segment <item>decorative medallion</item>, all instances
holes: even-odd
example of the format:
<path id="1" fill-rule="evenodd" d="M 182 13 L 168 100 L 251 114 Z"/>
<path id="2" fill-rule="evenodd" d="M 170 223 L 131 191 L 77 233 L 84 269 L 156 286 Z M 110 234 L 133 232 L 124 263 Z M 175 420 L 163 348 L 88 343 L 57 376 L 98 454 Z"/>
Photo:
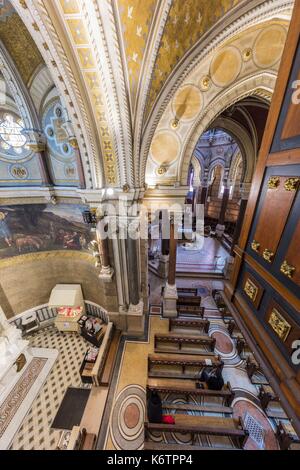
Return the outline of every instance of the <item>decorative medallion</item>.
<path id="1" fill-rule="evenodd" d="M 200 86 L 203 91 L 208 91 L 211 86 L 211 80 L 209 76 L 207 75 L 203 77 L 200 82 Z"/>
<path id="2" fill-rule="evenodd" d="M 292 278 L 294 273 L 296 269 L 294 266 L 288 264 L 286 260 L 282 263 L 280 270 L 281 272 L 282 273 L 289 278 Z"/>
<path id="3" fill-rule="evenodd" d="M 279 312 L 276 308 L 273 308 L 270 316 L 268 322 L 274 331 L 283 342 L 285 342 L 290 332 L 291 328 L 291 326 Z"/>
<path id="4" fill-rule="evenodd" d="M 225 87 L 235 82 L 240 73 L 242 65 L 242 60 L 240 51 L 235 47 L 229 46 L 216 53 L 212 61 L 210 69 L 210 74 L 214 83 L 220 87 Z"/>
<path id="5" fill-rule="evenodd" d="M 300 179 L 299 177 L 291 177 L 293 178 L 289 178 L 286 180 L 284 185 L 286 190 L 289 191 L 296 191 L 299 185 Z"/>
<path id="6" fill-rule="evenodd" d="M 261 31 L 256 40 L 254 45 L 253 52 L 253 57 L 254 61 L 257 66 L 262 68 L 266 68 L 270 67 L 274 65 L 280 60 L 286 39 L 286 32 L 285 28 L 280 25 L 274 25 L 266 29 L 265 28 Z"/>
<path id="7" fill-rule="evenodd" d="M 156 133 L 152 141 L 151 148 L 151 155 L 153 159 L 157 164 L 162 166 L 170 164 L 176 160 L 179 154 L 180 150 L 180 141 L 176 133 L 170 131 L 166 131 L 162 130 L 162 131 Z"/>
<path id="8" fill-rule="evenodd" d="M 18 165 L 13 165 L 10 169 L 10 174 L 16 179 L 23 180 L 27 179 L 28 175 L 28 171 L 27 170 L 24 166 Z"/>
<path id="9" fill-rule="evenodd" d="M 178 90 L 178 91 L 175 95 L 172 105 L 176 116 L 178 120 L 190 120 L 195 118 L 199 113 L 201 109 L 202 105 L 202 96 L 199 88 L 194 85 L 188 84 Z"/>
<path id="10" fill-rule="evenodd" d="M 270 177 L 268 183 L 268 188 L 271 189 L 276 189 L 280 184 L 280 177 L 276 176 L 272 176 L 274 177 Z"/>
<path id="11" fill-rule="evenodd" d="M 167 172 L 167 168 L 164 166 L 160 166 L 156 171 L 156 172 L 158 176 L 162 176 Z"/>
<path id="12" fill-rule="evenodd" d="M 252 49 L 250 48 L 246 48 L 242 53 L 242 55 L 244 62 L 248 62 L 252 57 Z"/>
<path id="13" fill-rule="evenodd" d="M 244 291 L 249 298 L 250 298 L 252 302 L 255 302 L 256 299 L 258 294 L 258 287 L 248 278 L 246 282 L 244 287 Z"/>
<path id="14" fill-rule="evenodd" d="M 265 260 L 270 263 L 272 262 L 274 255 L 274 253 L 270 250 L 266 248 L 263 253 L 263 256 L 264 260 Z"/>

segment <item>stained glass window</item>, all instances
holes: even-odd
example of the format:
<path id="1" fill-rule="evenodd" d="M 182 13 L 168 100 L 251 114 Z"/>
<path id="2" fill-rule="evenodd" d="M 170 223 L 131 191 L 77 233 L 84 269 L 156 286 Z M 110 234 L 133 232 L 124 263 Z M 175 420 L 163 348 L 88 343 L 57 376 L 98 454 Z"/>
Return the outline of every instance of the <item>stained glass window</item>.
<path id="1" fill-rule="evenodd" d="M 26 142 L 26 137 L 22 133 L 24 125 L 21 119 L 16 119 L 10 114 L 5 114 L 0 122 L 0 136 L 2 140 L 2 147 L 7 148 L 12 147 L 16 149 L 24 146 Z"/>

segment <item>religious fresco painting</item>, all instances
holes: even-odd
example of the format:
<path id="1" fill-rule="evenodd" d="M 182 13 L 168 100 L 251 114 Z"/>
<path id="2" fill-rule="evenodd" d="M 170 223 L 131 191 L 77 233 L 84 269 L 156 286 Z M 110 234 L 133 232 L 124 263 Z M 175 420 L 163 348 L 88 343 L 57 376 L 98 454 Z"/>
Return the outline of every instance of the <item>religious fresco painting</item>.
<path id="1" fill-rule="evenodd" d="M 82 214 L 86 208 L 84 205 L 77 205 L 61 204 L 56 206 L 43 204 L 27 205 L 0 206 L 0 258 L 4 258 L 32 252 L 55 250 L 88 250 L 88 245 L 93 237 L 88 226 L 84 224 Z"/>

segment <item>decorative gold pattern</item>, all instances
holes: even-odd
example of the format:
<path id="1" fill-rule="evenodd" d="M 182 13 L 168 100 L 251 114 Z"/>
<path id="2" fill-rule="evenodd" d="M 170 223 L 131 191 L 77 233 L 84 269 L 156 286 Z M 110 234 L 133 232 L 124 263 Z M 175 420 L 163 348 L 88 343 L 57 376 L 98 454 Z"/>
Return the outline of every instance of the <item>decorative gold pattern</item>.
<path id="1" fill-rule="evenodd" d="M 291 326 L 279 312 L 276 308 L 273 308 L 270 316 L 268 322 L 272 328 L 278 336 L 283 342 L 285 342 L 290 332 L 291 328 Z"/>
<path id="2" fill-rule="evenodd" d="M 202 36 L 206 32 L 223 16 L 232 8 L 240 2 L 240 0 L 210 0 L 208 3 L 207 0 L 173 0 L 168 19 L 166 24 L 155 64 L 151 88 L 148 100 L 146 116 L 148 115 L 160 90 L 171 72 L 187 52 Z"/>
<path id="3" fill-rule="evenodd" d="M 244 287 L 244 291 L 248 297 L 253 301 L 251 302 L 255 302 L 256 299 L 258 294 L 258 287 L 248 278 L 246 282 Z"/>
<path id="4" fill-rule="evenodd" d="M 147 41 L 149 34 L 151 24 L 157 2 L 157 0 L 129 0 L 118 0 L 118 3 L 125 48 L 131 93 L 133 100 L 135 100 L 139 78 Z"/>
<path id="5" fill-rule="evenodd" d="M 263 257 L 267 262 L 271 263 L 273 259 L 274 255 L 274 253 L 268 249 L 266 248 L 263 253 Z"/>
<path id="6" fill-rule="evenodd" d="M 251 242 L 251 247 L 254 251 L 258 252 L 260 247 L 260 243 L 255 240 L 253 240 L 252 244 Z"/>
<path id="7" fill-rule="evenodd" d="M 286 190 L 289 191 L 296 191 L 299 185 L 300 179 L 299 177 L 291 177 L 293 178 L 289 178 L 286 180 L 284 185 Z"/>
<path id="8" fill-rule="evenodd" d="M 294 273 L 296 269 L 294 266 L 287 264 L 289 263 L 285 260 L 282 264 L 280 270 L 283 274 L 290 278 L 292 278 Z"/>
<path id="9" fill-rule="evenodd" d="M 202 78 L 200 82 L 200 86 L 203 91 L 207 91 L 211 86 L 211 80 L 209 76 L 207 75 Z"/>
<path id="10" fill-rule="evenodd" d="M 276 176 L 273 176 L 272 178 L 271 176 L 268 182 L 268 188 L 271 189 L 276 189 L 280 184 L 280 177 Z"/>
<path id="11" fill-rule="evenodd" d="M 43 62 L 42 57 L 31 36 L 24 24 L 16 12 L 2 21 L 0 21 L 0 38 L 16 65 L 19 72 L 23 80 L 27 84 L 35 71 Z"/>

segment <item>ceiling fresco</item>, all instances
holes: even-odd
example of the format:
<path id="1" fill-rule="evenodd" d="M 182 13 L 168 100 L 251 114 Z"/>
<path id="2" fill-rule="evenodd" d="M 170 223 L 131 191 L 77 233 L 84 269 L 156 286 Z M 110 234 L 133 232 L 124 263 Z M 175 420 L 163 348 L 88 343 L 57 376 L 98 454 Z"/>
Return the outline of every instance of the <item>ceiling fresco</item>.
<path id="1" fill-rule="evenodd" d="M 158 1 L 156 0 L 131 0 L 129 3 L 128 0 L 118 0 L 118 7 L 119 11 L 121 28 L 123 36 L 123 40 L 126 58 L 131 95 L 133 104 L 135 101 L 140 74 L 145 52 L 147 41 L 149 35 L 151 24 Z"/>

